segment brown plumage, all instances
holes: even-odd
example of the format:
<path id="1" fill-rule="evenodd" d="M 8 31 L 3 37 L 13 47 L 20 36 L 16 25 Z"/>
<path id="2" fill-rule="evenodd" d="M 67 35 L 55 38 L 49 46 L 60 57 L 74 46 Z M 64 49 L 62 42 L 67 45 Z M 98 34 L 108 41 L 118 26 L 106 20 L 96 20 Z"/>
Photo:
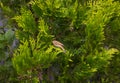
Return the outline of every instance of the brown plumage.
<path id="1" fill-rule="evenodd" d="M 53 40 L 52 42 L 54 46 L 61 48 L 64 52 L 65 50 L 63 46 L 64 46 L 64 45 L 58 41 L 57 40 Z"/>

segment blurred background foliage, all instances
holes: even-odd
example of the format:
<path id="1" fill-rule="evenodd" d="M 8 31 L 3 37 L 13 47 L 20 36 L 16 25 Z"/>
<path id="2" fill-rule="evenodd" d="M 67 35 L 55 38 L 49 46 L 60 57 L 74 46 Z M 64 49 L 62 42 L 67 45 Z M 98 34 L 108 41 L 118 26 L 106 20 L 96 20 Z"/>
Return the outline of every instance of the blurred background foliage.
<path id="1" fill-rule="evenodd" d="M 120 4 L 119 0 L 0 0 L 0 10 L 1 22 L 5 24 L 0 26 L 0 79 L 1 83 L 12 83 L 16 82 L 25 83 L 23 82 L 30 83 L 40 83 L 38 82 L 48 83 L 46 82 L 54 83 L 58 82 L 63 83 L 118 83 L 120 82 L 120 73 L 119 75 L 120 69 L 120 37 Z M 52 41 L 54 39 L 59 41 L 63 43 L 67 53 L 64 53 L 61 49 L 57 48 L 52 45 Z M 3 19 L 6 19 L 4 23 Z"/>

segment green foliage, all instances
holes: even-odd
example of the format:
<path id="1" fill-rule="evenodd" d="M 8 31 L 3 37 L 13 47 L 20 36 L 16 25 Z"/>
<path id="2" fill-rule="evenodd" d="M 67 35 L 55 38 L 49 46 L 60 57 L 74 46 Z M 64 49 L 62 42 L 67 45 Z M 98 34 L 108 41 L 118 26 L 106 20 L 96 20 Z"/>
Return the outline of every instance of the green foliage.
<path id="1" fill-rule="evenodd" d="M 29 15 L 31 15 L 31 13 L 26 11 L 27 12 L 23 12 L 21 16 L 19 16 L 15 17 L 16 21 L 20 24 L 18 24 L 21 29 L 22 27 L 22 31 L 18 30 L 20 32 L 17 32 L 20 36 L 18 36 L 18 38 L 22 37 L 21 42 L 20 40 L 21 44 L 22 45 L 20 45 L 18 50 L 15 51 L 13 60 L 11 61 L 13 61 L 13 65 L 14 67 L 17 71 L 20 76 L 22 76 L 22 80 L 24 76 L 25 75 L 27 74 L 29 78 L 29 73 L 31 73 L 31 79 L 28 79 L 28 83 L 29 81 L 30 80 L 35 78 L 35 77 L 39 78 L 37 74 L 36 74 L 37 76 L 33 75 L 36 73 L 34 72 L 43 72 L 43 69 L 50 67 L 52 65 L 51 63 L 56 59 L 58 54 L 62 53 L 62 51 L 60 49 L 56 48 L 52 45 L 51 44 L 53 43 L 51 43 L 53 36 L 49 34 L 47 23 L 46 25 L 43 19 L 40 19 L 39 21 L 38 28 L 32 27 L 33 26 L 36 24 L 32 24 L 32 22 L 34 22 L 33 17 Z M 22 35 L 18 33 L 23 33 L 21 32 L 25 32 L 24 35 L 26 36 L 21 36 Z M 33 31 L 38 30 L 39 32 L 37 34 Z M 29 19 L 28 18 L 33 20 L 26 20 Z M 24 18 L 24 20 L 22 19 L 20 18 Z M 31 24 L 33 25 L 31 27 Z M 36 37 L 34 36 L 37 35 Z M 33 70 L 34 70 L 36 71 L 32 71 Z M 27 21 L 28 23 L 26 23 Z M 29 22 L 30 24 L 28 24 Z M 25 79 L 27 79 L 26 77 Z M 26 14 L 28 15 L 25 15 Z M 38 71 L 39 70 L 41 71 Z"/>
<path id="2" fill-rule="evenodd" d="M 30 82 L 37 83 L 42 81 L 44 83 L 49 82 L 54 83 L 58 82 L 63 83 L 101 83 L 119 82 L 119 63 L 120 59 L 119 55 L 120 55 L 119 51 L 120 47 L 119 29 L 120 25 L 119 22 L 120 14 L 119 9 L 120 11 L 120 3 L 116 1 L 110 0 L 99 0 L 91 1 L 87 0 L 83 1 L 75 0 L 33 0 L 23 7 L 22 7 L 20 11 L 20 15 L 16 16 L 13 18 L 17 23 L 18 26 L 16 32 L 16 36 L 20 42 L 18 49 L 14 52 L 12 60 L 13 66 L 16 71 L 17 75 L 15 79 L 21 82 L 25 82 L 29 83 Z M 61 41 L 64 45 L 66 51 L 65 53 L 59 48 L 53 46 L 51 42 L 55 39 Z M 4 38 L 11 39 L 12 37 L 11 31 L 7 31 Z M 3 39 L 3 35 L 0 35 L 2 41 Z M 112 74 L 110 73 L 113 69 Z M 117 76 L 114 75 L 117 74 Z"/>
<path id="3" fill-rule="evenodd" d="M 14 79 L 13 79 L 15 75 L 15 71 L 14 73 L 15 69 L 14 71 L 12 64 L 11 59 L 13 52 L 12 44 L 14 39 L 15 39 L 15 37 L 14 32 L 10 29 L 8 30 L 3 34 L 0 34 L 0 81 L 4 83 L 5 82 L 14 81 Z"/>
<path id="4" fill-rule="evenodd" d="M 14 70 L 13 65 L 11 59 L 13 56 L 14 49 L 17 47 L 16 43 L 17 43 L 16 41 L 14 29 L 12 29 L 16 27 L 14 26 L 15 24 L 15 22 L 14 22 L 10 19 L 17 14 L 18 14 L 19 11 L 18 11 L 21 4 L 20 4 L 21 2 L 25 3 L 23 1 L 13 0 L 0 0 L 0 23 L 2 23 L 2 26 L 0 26 L 0 82 L 3 83 L 9 83 L 18 82 L 15 78 L 17 74 L 15 68 Z M 19 3 L 18 5 L 16 2 L 20 2 Z M 9 23 L 14 23 L 14 24 L 10 25 L 12 24 Z"/>

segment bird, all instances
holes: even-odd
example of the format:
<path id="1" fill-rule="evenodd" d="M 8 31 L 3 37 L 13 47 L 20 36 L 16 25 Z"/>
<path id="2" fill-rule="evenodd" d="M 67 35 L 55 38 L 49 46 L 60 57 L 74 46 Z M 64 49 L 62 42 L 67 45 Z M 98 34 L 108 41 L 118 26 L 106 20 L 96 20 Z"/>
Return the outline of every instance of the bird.
<path id="1" fill-rule="evenodd" d="M 64 45 L 60 42 L 56 40 L 53 40 L 52 42 L 54 46 L 61 48 L 65 53 Z"/>

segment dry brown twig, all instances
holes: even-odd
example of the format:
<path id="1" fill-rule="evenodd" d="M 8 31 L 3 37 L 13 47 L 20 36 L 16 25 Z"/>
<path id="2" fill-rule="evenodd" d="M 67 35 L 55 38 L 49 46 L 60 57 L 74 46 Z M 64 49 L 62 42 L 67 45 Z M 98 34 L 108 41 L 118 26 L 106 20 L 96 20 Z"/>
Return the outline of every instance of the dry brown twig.
<path id="1" fill-rule="evenodd" d="M 56 40 L 53 40 L 52 42 L 54 46 L 61 48 L 65 53 L 64 45 L 60 42 Z"/>

